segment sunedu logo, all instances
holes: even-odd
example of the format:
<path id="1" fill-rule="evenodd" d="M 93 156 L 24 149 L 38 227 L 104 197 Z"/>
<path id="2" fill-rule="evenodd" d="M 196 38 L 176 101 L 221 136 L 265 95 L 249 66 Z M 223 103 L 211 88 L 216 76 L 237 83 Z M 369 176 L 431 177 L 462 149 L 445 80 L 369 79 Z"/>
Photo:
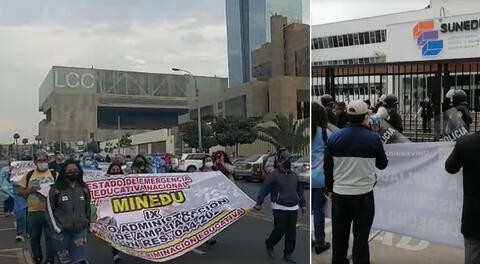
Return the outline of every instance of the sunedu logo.
<path id="1" fill-rule="evenodd" d="M 417 23 L 413 28 L 413 35 L 417 40 L 417 44 L 420 48 L 421 46 L 422 56 L 430 56 L 436 56 L 442 51 L 443 47 L 443 40 L 438 39 L 439 35 L 439 31 L 434 29 L 434 23 L 433 19 L 428 21 L 422 21 Z"/>

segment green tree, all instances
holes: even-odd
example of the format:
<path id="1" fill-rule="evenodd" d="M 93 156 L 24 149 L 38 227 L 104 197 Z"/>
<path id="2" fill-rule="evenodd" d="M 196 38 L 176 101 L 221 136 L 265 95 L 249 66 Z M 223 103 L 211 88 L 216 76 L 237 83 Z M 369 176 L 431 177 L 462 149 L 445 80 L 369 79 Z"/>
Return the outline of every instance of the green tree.
<path id="1" fill-rule="evenodd" d="M 132 140 L 130 138 L 130 134 L 126 133 L 122 135 L 120 140 L 119 141 L 118 146 L 124 148 L 122 147 L 127 147 L 131 146 Z"/>
<path id="2" fill-rule="evenodd" d="M 196 121 L 193 121 L 186 124 L 182 129 L 184 142 L 188 144 L 191 148 L 198 148 L 198 125 Z M 217 145 L 217 143 L 213 135 L 212 129 L 211 125 L 202 124 L 202 146 L 206 152 L 210 147 Z"/>
<path id="3" fill-rule="evenodd" d="M 278 148 L 283 147 L 287 148 L 291 153 L 300 153 L 306 149 L 309 145 L 310 138 L 308 134 L 308 128 L 310 124 L 309 119 L 301 120 L 295 120 L 292 112 L 287 118 L 285 115 L 278 115 L 272 120 L 274 124 L 273 126 L 265 127 L 261 128 L 258 134 L 258 138 L 263 141 L 269 142 Z"/>
<path id="4" fill-rule="evenodd" d="M 102 150 L 104 151 L 108 154 L 110 155 L 114 153 L 113 152 L 117 149 L 116 143 L 115 145 L 111 142 L 107 142 L 105 145 L 104 149 Z"/>
<path id="5" fill-rule="evenodd" d="M 219 145 L 226 146 L 235 146 L 235 154 L 238 154 L 238 144 L 249 144 L 254 142 L 257 138 L 258 130 L 257 126 L 258 120 L 254 118 L 248 118 L 228 117 L 226 118 L 217 118 L 213 125 L 212 125 L 216 141 Z"/>

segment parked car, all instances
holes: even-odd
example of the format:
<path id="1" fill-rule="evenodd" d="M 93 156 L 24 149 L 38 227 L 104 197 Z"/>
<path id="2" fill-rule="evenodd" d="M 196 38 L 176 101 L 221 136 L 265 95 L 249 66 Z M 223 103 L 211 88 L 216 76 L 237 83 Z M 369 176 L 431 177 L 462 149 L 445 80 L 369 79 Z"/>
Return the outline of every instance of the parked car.
<path id="1" fill-rule="evenodd" d="M 203 161 L 205 157 L 210 156 L 209 154 L 203 153 L 189 153 L 185 154 L 182 154 L 181 158 L 180 159 L 177 171 L 191 172 L 195 172 L 196 171 L 203 166 Z"/>
<path id="2" fill-rule="evenodd" d="M 236 179 L 244 179 L 249 182 L 253 180 L 260 181 L 260 182 L 264 180 L 264 177 L 262 171 L 262 167 L 264 159 L 268 157 L 268 154 L 254 154 L 242 161 L 238 162 L 235 166 L 234 174 Z"/>
<path id="3" fill-rule="evenodd" d="M 232 177 L 233 175 L 234 179 L 240 179 L 242 178 L 237 178 L 236 174 L 235 176 L 235 171 L 236 165 L 245 160 L 245 158 L 243 157 L 233 157 L 235 158 L 231 158 L 232 165 L 234 166 L 234 171 Z"/>
<path id="4" fill-rule="evenodd" d="M 293 162 L 291 167 L 293 172 L 294 172 L 298 175 L 300 182 L 304 183 L 305 184 L 310 184 L 310 157 L 308 156 L 304 156 Z"/>

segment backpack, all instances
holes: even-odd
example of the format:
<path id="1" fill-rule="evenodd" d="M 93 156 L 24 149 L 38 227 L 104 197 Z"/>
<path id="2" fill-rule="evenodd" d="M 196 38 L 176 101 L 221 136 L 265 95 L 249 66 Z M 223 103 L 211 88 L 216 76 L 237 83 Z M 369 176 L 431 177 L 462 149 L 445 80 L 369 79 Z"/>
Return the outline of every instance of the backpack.
<path id="1" fill-rule="evenodd" d="M 31 170 L 27 173 L 26 178 L 26 188 L 28 188 L 29 182 L 35 170 Z M 57 178 L 56 170 L 55 172 L 53 169 L 49 169 L 54 179 L 55 182 Z"/>

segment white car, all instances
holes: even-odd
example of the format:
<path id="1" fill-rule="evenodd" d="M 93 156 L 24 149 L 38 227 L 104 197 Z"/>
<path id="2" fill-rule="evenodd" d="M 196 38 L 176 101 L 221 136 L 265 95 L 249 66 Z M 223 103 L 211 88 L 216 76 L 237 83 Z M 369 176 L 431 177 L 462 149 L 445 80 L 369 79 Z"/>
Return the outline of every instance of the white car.
<path id="1" fill-rule="evenodd" d="M 179 171 L 190 172 L 194 172 L 201 168 L 203 165 L 203 161 L 206 156 L 210 157 L 210 155 L 205 153 L 188 153 L 186 154 L 182 154 L 177 170 Z"/>
<path id="2" fill-rule="evenodd" d="M 291 167 L 293 172 L 294 172 L 298 175 L 300 182 L 307 184 L 310 184 L 310 158 L 309 156 L 305 156 L 301 158 L 292 163 Z"/>

